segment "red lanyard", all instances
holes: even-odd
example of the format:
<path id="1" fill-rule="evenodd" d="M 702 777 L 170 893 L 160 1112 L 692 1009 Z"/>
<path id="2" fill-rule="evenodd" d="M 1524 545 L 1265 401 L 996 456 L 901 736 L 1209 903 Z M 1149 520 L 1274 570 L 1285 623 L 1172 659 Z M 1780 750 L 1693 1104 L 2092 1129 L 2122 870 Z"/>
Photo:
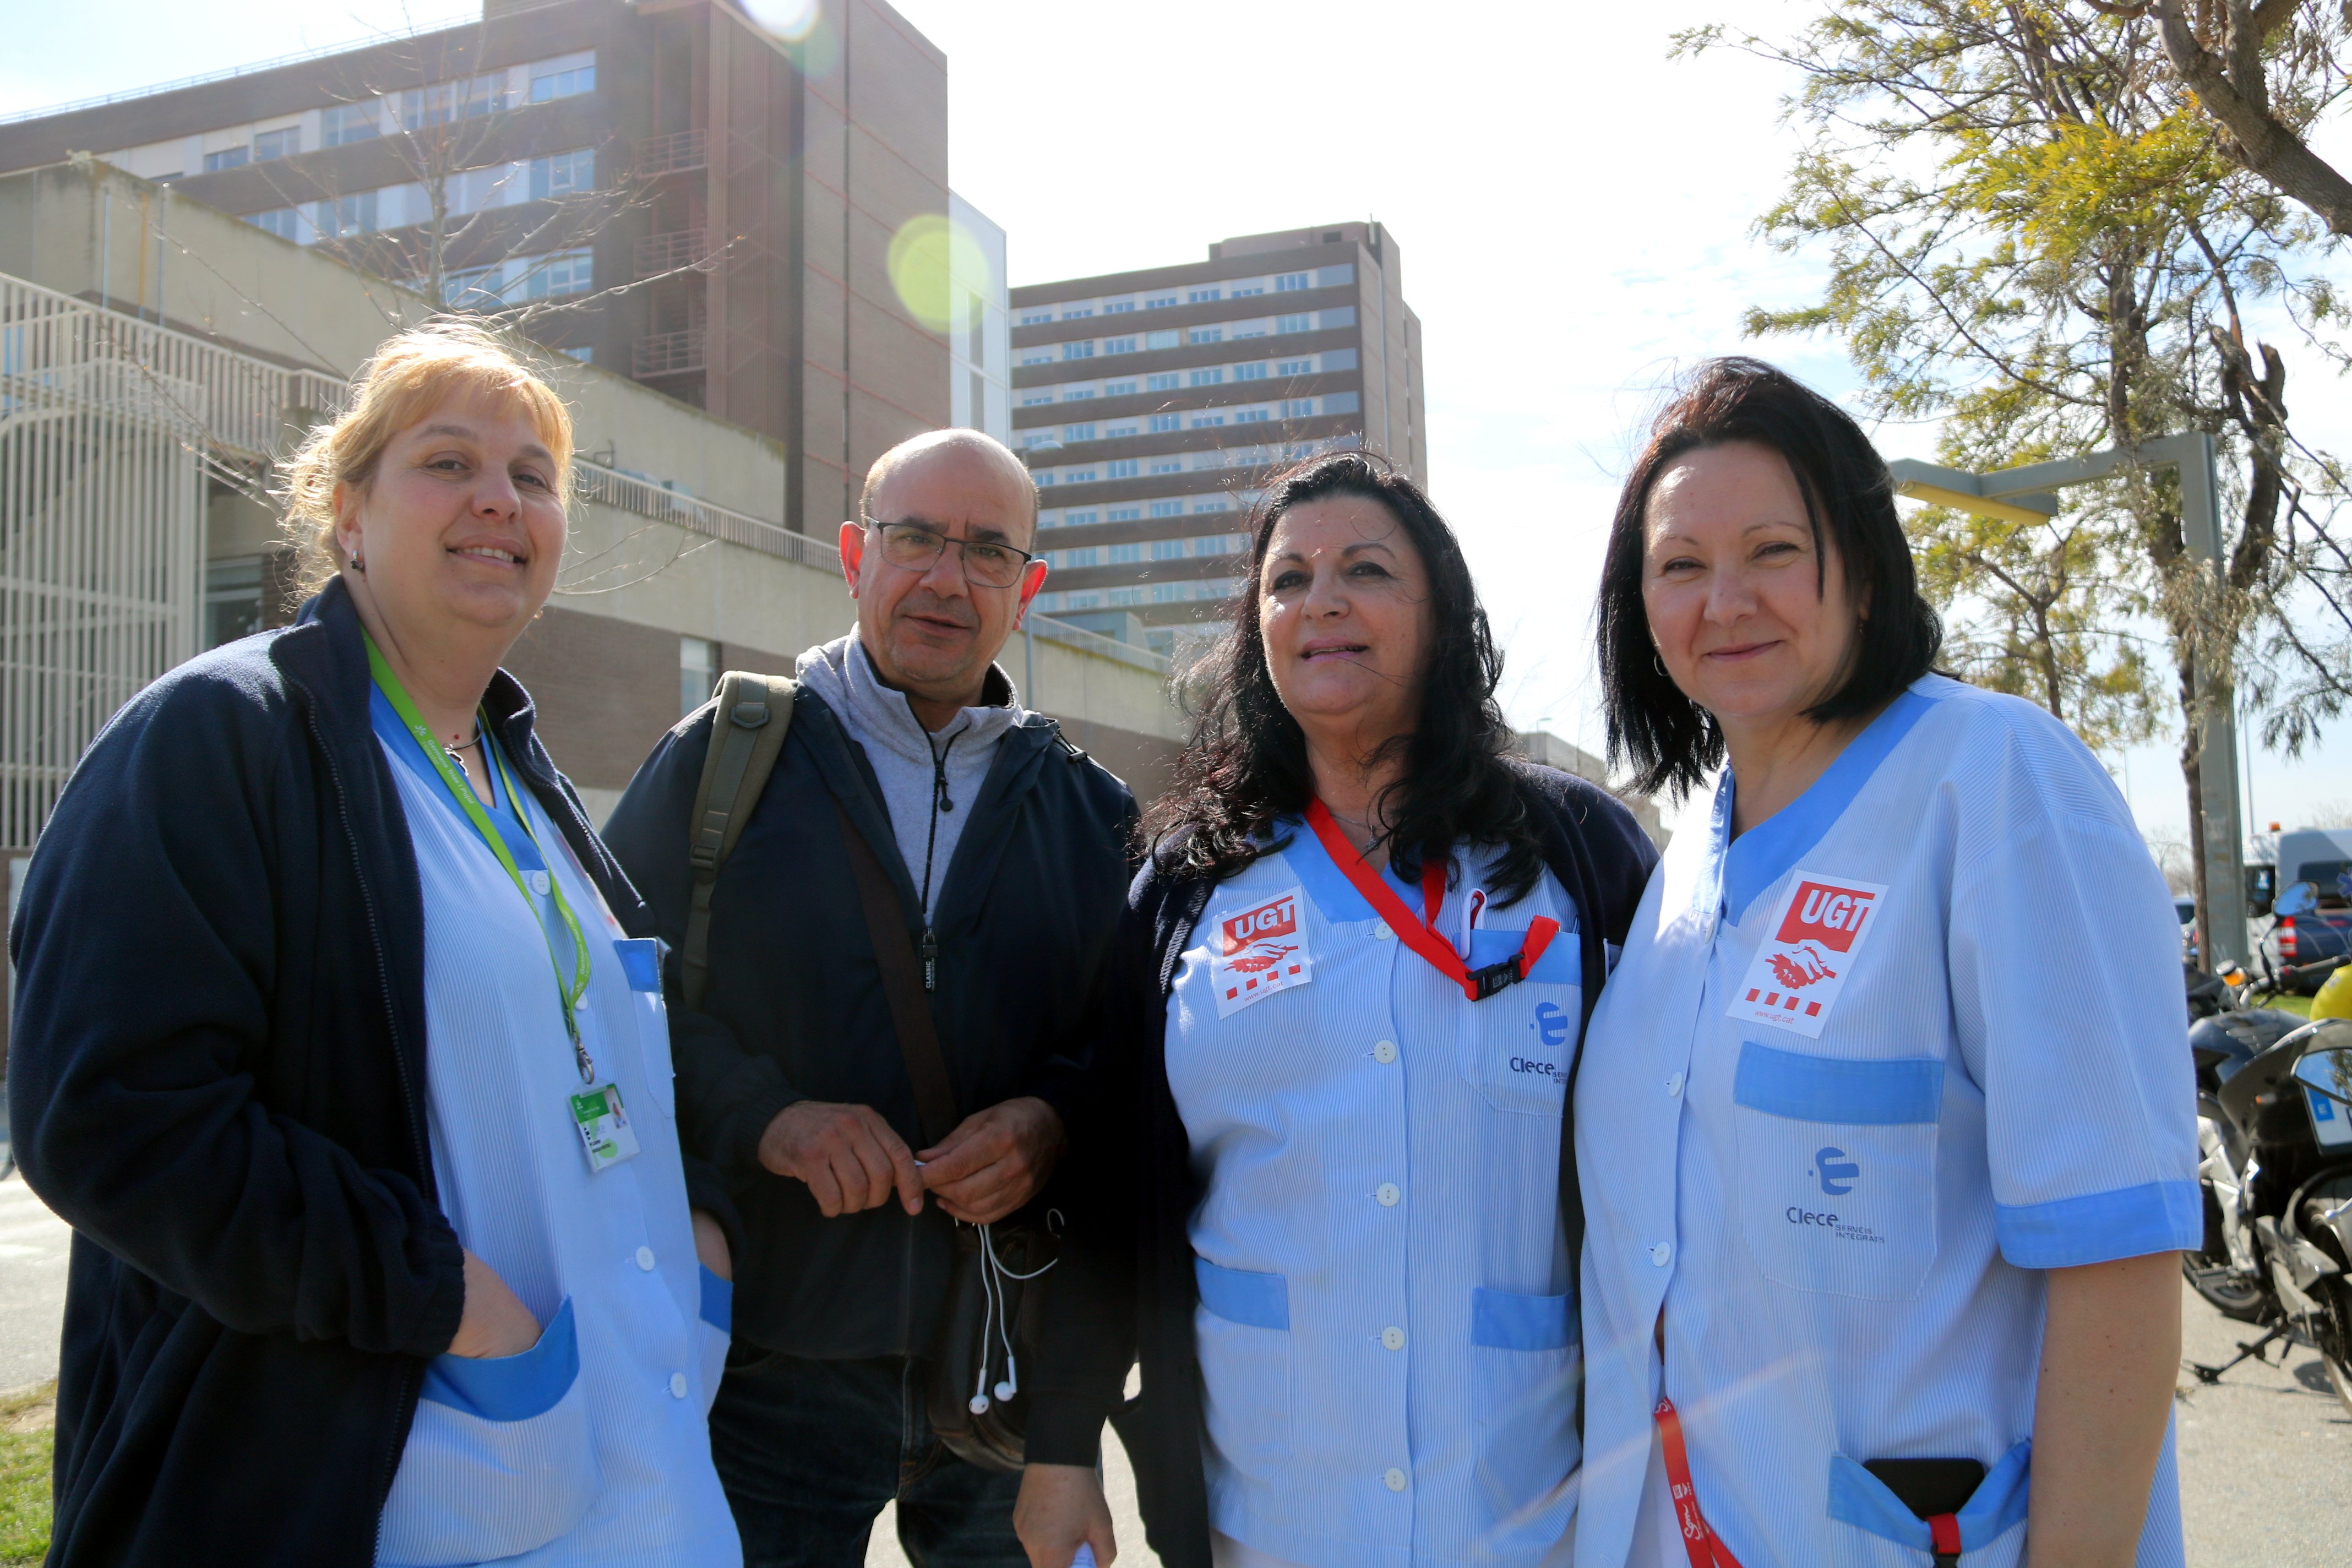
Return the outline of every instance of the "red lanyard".
<path id="1" fill-rule="evenodd" d="M 1425 861 L 1423 875 L 1423 916 L 1417 921 L 1384 879 L 1368 865 L 1342 833 L 1328 810 L 1318 798 L 1310 803 L 1306 817 L 1331 859 L 1401 940 L 1433 966 L 1462 987 L 1467 998 L 1475 1003 L 1527 978 L 1560 928 L 1559 921 L 1544 916 L 1532 920 L 1518 954 L 1474 972 L 1434 927 L 1444 899 L 1446 869 L 1443 860 Z"/>
<path id="2" fill-rule="evenodd" d="M 1679 1418 L 1671 1399 L 1662 1394 L 1653 1412 L 1661 1433 L 1664 1460 L 1670 1485 L 1678 1526 L 1692 1568 L 1741 1568 L 1737 1558 L 1707 1525 L 1696 1495 Z"/>

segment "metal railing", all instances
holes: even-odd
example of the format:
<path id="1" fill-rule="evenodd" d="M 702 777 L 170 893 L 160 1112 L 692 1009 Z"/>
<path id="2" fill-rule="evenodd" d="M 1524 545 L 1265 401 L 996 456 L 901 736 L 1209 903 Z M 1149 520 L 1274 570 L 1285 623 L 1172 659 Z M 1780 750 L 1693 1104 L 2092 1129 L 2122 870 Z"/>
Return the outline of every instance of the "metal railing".
<path id="1" fill-rule="evenodd" d="M 1111 658 L 1164 678 L 1172 668 L 1172 659 L 1145 647 L 1140 647 L 1043 615 L 1032 615 L 1025 625 L 1041 639 L 1059 643 L 1100 657 Z"/>
<path id="2" fill-rule="evenodd" d="M 830 571 L 839 570 L 839 552 L 830 543 L 769 521 L 681 494 L 640 478 L 575 457 L 574 465 L 574 498 L 612 506 L 793 563 Z"/>
<path id="3" fill-rule="evenodd" d="M 636 146 L 636 172 L 643 177 L 706 167 L 708 160 L 708 133 L 699 128 L 641 140 Z"/>
<path id="4" fill-rule="evenodd" d="M 638 376 L 696 371 L 705 368 L 705 329 L 690 328 L 677 331 L 654 334 L 637 340 L 632 349 L 632 374 Z"/>
<path id="5" fill-rule="evenodd" d="M 706 231 L 699 227 L 653 234 L 637 240 L 634 247 L 635 275 L 641 279 L 697 264 L 707 258 Z"/>

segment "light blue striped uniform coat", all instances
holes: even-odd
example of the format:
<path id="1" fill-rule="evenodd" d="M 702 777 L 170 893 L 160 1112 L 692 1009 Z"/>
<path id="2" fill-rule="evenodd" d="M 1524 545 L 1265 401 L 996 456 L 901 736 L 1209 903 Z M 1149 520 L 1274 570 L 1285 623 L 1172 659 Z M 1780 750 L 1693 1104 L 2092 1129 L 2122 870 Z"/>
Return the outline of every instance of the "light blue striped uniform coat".
<path id="1" fill-rule="evenodd" d="M 1581 1009 L 1576 910 L 1550 876 L 1517 905 L 1490 908 L 1477 861 L 1449 895 L 1438 925 L 1475 968 L 1516 952 L 1533 917 L 1549 915 L 1562 926 L 1531 979 L 1476 1004 L 1391 933 L 1307 829 L 1291 823 L 1292 844 L 1218 887 L 1182 960 L 1168 1010 L 1166 1067 L 1206 1195 L 1190 1226 L 1202 1303 L 1196 1315 L 1211 1523 L 1264 1560 L 1314 1568 L 1423 1568 L 1441 1564 L 1538 1564 L 1559 1555 L 1575 1510 L 1575 1321 L 1558 1197 L 1564 1086 Z M 1248 979 L 1217 963 L 1225 924 L 1297 891 L 1297 931 L 1265 946 L 1302 948 L 1312 974 L 1220 1016 L 1217 993 Z M 1417 917 L 1421 892 L 1388 880 Z"/>
<path id="2" fill-rule="evenodd" d="M 635 1158 L 593 1173 L 566 1110 L 580 1081 L 563 1024 L 542 922 L 568 960 L 572 946 L 550 897 L 538 897 L 538 921 L 378 691 L 371 710 L 397 781 L 419 867 L 425 911 L 428 1130 L 440 1201 L 461 1242 L 499 1273 L 545 1327 L 533 1350 L 501 1361 L 442 1356 L 432 1364 L 379 1530 L 378 1563 L 391 1568 L 488 1563 L 735 1568 L 741 1551 L 711 1459 L 705 1415 L 724 1362 L 730 1290 L 696 1261 L 677 1137 L 666 1019 L 653 942 L 626 940 L 536 801 L 524 790 L 493 815 L 520 868 L 557 876 L 592 950 L 591 984 L 579 1013 L 583 1039 L 604 1081 L 618 1083 L 642 1150 Z M 529 812 L 536 845 L 511 814 L 515 805 Z"/>
<path id="3" fill-rule="evenodd" d="M 1928 676 L 1895 700 L 1795 803 L 1731 841 L 1727 774 L 1708 828 L 1678 835 L 1648 886 L 1618 970 L 1593 1018 L 1578 1091 L 1577 1149 L 1589 1222 L 1581 1275 L 1589 1373 L 1580 1565 L 1684 1564 L 1654 1453 L 1652 1408 L 1662 1383 L 1684 1420 L 1695 1487 L 1707 1520 L 1746 1568 L 1927 1568 L 1928 1530 L 1860 1467 L 1880 1458 L 1973 1458 L 1991 1473 L 1960 1521 L 1969 1568 L 2007 1568 L 2021 1560 L 2047 1269 L 2192 1247 L 2200 1239 L 2192 1079 L 2171 903 L 2121 796 L 2089 752 L 2052 716 L 2021 700 Z M 2144 1568 L 2182 1562 L 2175 1463 L 2168 1432 L 2137 1556 Z"/>

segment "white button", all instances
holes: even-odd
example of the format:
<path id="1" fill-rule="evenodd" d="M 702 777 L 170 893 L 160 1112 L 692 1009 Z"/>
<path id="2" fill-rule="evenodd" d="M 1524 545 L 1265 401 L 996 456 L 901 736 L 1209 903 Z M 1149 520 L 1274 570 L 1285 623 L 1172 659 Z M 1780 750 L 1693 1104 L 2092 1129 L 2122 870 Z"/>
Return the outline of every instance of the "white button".
<path id="1" fill-rule="evenodd" d="M 651 1271 L 656 1266 L 656 1257 L 649 1247 L 641 1246 L 635 1252 L 635 1260 L 641 1270 Z"/>
<path id="2" fill-rule="evenodd" d="M 1374 935 L 1376 940 L 1385 942 L 1392 939 L 1393 933 L 1390 926 L 1385 921 L 1376 925 Z M 1392 1470 L 1390 1474 L 1398 1474 Z"/>
<path id="3" fill-rule="evenodd" d="M 1393 1041 L 1384 1039 L 1377 1043 L 1373 1050 L 1375 1060 L 1383 1065 L 1392 1064 L 1396 1059 L 1399 1051 Z"/>
<path id="4" fill-rule="evenodd" d="M 1391 1326 L 1382 1330 L 1380 1339 L 1384 1348 L 1391 1352 L 1402 1351 L 1406 1342 L 1406 1336 L 1401 1328 Z"/>
<path id="5" fill-rule="evenodd" d="M 682 1399 L 686 1397 L 688 1388 L 688 1379 L 683 1373 L 673 1373 L 668 1382 L 668 1387 L 673 1397 Z"/>
<path id="6" fill-rule="evenodd" d="M 1662 1242 L 1652 1247 L 1649 1250 L 1649 1257 L 1654 1265 L 1663 1268 L 1667 1265 L 1671 1258 L 1673 1248 L 1670 1243 Z"/>
<path id="7" fill-rule="evenodd" d="M 544 870 L 532 870 L 528 875 L 529 885 L 536 895 L 543 897 L 548 895 L 551 886 L 549 873 Z"/>
<path id="8" fill-rule="evenodd" d="M 1383 1206 L 1395 1206 L 1401 1200 L 1401 1190 L 1395 1184 L 1383 1184 L 1376 1190 L 1375 1198 Z"/>
<path id="9" fill-rule="evenodd" d="M 1665 1081 L 1664 1086 L 1665 1093 L 1670 1097 L 1678 1096 L 1685 1081 L 1683 1073 L 1678 1072 L 1670 1076 Z"/>
<path id="10" fill-rule="evenodd" d="M 1403 1470 L 1393 1467 L 1383 1472 L 1382 1481 L 1391 1491 L 1402 1493 L 1405 1489 L 1408 1479 Z"/>

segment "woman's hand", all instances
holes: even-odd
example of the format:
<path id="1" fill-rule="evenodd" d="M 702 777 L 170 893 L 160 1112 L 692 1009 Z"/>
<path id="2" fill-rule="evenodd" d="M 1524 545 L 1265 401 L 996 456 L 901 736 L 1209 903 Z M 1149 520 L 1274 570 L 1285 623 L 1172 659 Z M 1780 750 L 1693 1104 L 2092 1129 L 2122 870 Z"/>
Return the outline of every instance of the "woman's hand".
<path id="1" fill-rule="evenodd" d="M 1068 1568 L 1080 1544 L 1091 1544 L 1098 1565 L 1108 1568 L 1117 1555 L 1112 1521 L 1097 1470 L 1093 1467 L 1032 1463 L 1025 1468 L 1013 1516 L 1016 1533 L 1027 1552 L 1033 1568 Z"/>
<path id="2" fill-rule="evenodd" d="M 2036 1404 L 2026 1552 L 2031 1568 L 2128 1568 L 2135 1559 L 2179 1372 L 2181 1297 L 2178 1253 L 2164 1253 L 2049 1271 L 2047 1319 Z"/>
<path id="3" fill-rule="evenodd" d="M 690 1214 L 697 1258 L 701 1266 L 721 1279 L 732 1282 L 731 1258 L 724 1230 L 716 1219 L 705 1211 L 695 1210 Z"/>
<path id="4" fill-rule="evenodd" d="M 448 1352 L 469 1359 L 488 1359 L 520 1354 L 538 1343 L 541 1326 L 494 1269 L 468 1249 L 464 1252 L 464 1305 L 460 1323 Z"/>

